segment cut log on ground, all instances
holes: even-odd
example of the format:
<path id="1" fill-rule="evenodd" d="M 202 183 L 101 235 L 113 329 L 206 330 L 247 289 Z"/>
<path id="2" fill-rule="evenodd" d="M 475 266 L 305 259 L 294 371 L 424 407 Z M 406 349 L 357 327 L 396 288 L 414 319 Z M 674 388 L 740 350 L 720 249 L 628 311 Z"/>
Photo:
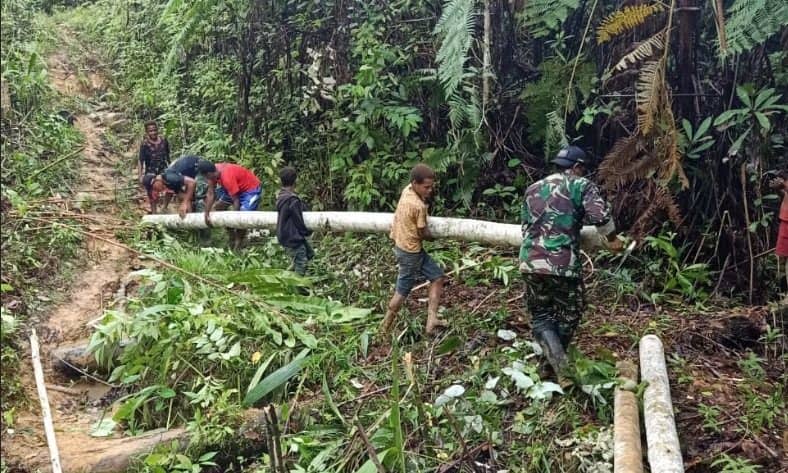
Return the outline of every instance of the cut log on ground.
<path id="1" fill-rule="evenodd" d="M 81 374 L 80 370 L 91 372 L 100 371 L 95 355 L 88 352 L 89 340 L 79 341 L 55 348 L 49 354 L 52 368 L 64 374 L 72 376 Z M 122 340 L 119 345 L 118 352 L 114 355 L 119 355 L 121 350 L 130 343 L 130 340 Z"/>
<path id="2" fill-rule="evenodd" d="M 614 404 L 614 473 L 643 473 L 638 401 L 634 391 L 637 386 L 637 366 L 630 362 L 619 362 L 617 366 L 622 384 L 615 389 Z"/>
<path id="3" fill-rule="evenodd" d="M 651 471 L 663 473 L 681 473 L 685 471 L 673 413 L 673 409 L 662 341 L 654 335 L 647 335 L 641 339 L 639 349 L 642 380 L 647 383 L 643 398 L 644 410 L 644 420 L 646 431 L 648 458 Z"/>
<path id="4" fill-rule="evenodd" d="M 519 247 L 522 242 L 522 230 L 520 225 L 507 224 L 480 220 L 438 217 L 428 217 L 428 228 L 436 238 L 457 240 L 512 247 Z M 304 212 L 304 222 L 310 230 L 324 230 L 336 232 L 388 233 L 393 219 L 393 213 L 354 212 Z M 276 229 L 277 212 L 222 211 L 211 213 L 212 226 L 242 229 Z M 203 213 L 189 213 L 183 220 L 177 214 L 147 215 L 143 217 L 143 223 L 158 225 L 174 229 L 207 229 Z M 581 231 L 581 245 L 587 249 L 600 248 L 605 246 L 605 240 L 593 226 L 584 226 Z"/>
<path id="5" fill-rule="evenodd" d="M 158 446 L 164 444 L 171 444 L 175 439 L 181 449 L 188 447 L 189 434 L 184 428 L 167 430 L 161 429 L 144 433 L 139 436 L 115 439 L 99 439 L 91 438 L 83 443 L 81 449 L 72 449 L 63 456 L 64 471 L 84 473 L 107 473 L 127 471 L 136 459 L 143 458 L 150 453 Z"/>
<path id="6" fill-rule="evenodd" d="M 85 442 L 63 454 L 63 463 L 64 471 L 78 473 L 112 473 L 126 471 L 132 466 L 135 460 L 142 459 L 160 445 L 168 445 L 177 440 L 180 450 L 188 448 L 190 436 L 186 429 L 178 428 L 169 430 L 161 429 L 144 433 L 138 436 L 114 439 L 103 439 L 86 437 Z M 262 411 L 258 409 L 248 409 L 244 413 L 242 425 L 238 431 L 238 437 L 250 440 L 257 444 L 262 437 L 261 433 L 264 432 L 263 415 Z"/>

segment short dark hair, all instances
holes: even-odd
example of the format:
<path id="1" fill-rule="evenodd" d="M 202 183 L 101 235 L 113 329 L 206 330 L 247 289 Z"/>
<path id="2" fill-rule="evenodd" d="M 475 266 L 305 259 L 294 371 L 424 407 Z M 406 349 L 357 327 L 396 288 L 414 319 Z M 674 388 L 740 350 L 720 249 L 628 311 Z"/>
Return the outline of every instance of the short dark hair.
<path id="1" fill-rule="evenodd" d="M 203 159 L 199 159 L 198 164 L 197 162 L 196 168 L 197 172 L 204 175 L 210 173 L 216 172 L 216 166 L 210 161 Z"/>
<path id="2" fill-rule="evenodd" d="M 147 130 L 147 128 L 151 126 L 155 126 L 158 130 L 158 123 L 154 120 L 149 120 L 144 123 L 144 129 Z"/>
<path id="3" fill-rule="evenodd" d="M 410 173 L 411 182 L 415 182 L 419 184 L 423 183 L 427 179 L 435 179 L 435 172 L 427 164 L 419 163 L 413 167 Z"/>
<path id="4" fill-rule="evenodd" d="M 144 175 L 142 179 L 142 183 L 148 194 L 150 194 L 152 190 L 153 181 L 155 180 L 156 176 L 156 175 L 152 173 L 148 173 Z"/>
<path id="5" fill-rule="evenodd" d="M 289 187 L 294 185 L 296 181 L 297 177 L 297 173 L 295 169 L 289 166 L 281 169 L 279 175 L 280 175 L 280 179 L 282 186 Z"/>

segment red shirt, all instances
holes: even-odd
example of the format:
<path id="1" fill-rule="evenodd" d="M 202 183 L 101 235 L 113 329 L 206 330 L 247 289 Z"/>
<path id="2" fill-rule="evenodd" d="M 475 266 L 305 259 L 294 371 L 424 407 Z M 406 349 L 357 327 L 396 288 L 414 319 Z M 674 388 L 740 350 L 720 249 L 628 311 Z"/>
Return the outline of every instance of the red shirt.
<path id="1" fill-rule="evenodd" d="M 260 182 L 253 172 L 239 165 L 230 163 L 217 163 L 216 168 L 220 174 L 218 182 L 227 192 L 231 196 L 235 197 L 241 194 L 258 189 L 260 186 Z"/>

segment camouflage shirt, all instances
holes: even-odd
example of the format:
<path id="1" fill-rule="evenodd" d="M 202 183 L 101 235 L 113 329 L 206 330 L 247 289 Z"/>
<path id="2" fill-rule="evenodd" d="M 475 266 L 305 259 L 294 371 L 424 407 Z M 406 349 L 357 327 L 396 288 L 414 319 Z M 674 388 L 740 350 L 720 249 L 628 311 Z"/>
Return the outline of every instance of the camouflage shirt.
<path id="1" fill-rule="evenodd" d="M 528 187 L 525 194 L 522 212 L 523 238 L 520 254 L 520 271 L 526 273 L 548 274 L 566 277 L 581 277 L 581 262 L 579 258 L 579 242 L 580 230 L 583 225 L 603 225 L 610 220 L 609 206 L 601 196 L 598 187 L 587 179 L 567 172 L 552 174 Z"/>

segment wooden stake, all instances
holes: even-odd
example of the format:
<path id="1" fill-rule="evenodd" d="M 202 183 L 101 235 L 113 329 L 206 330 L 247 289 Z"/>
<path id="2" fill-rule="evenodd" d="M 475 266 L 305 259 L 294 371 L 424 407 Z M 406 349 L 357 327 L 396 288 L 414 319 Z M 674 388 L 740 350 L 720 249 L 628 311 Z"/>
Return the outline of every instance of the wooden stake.
<path id="1" fill-rule="evenodd" d="M 641 440 L 639 422 L 638 402 L 635 393 L 620 386 L 615 389 L 614 400 L 614 473 L 643 473 Z M 618 363 L 619 377 L 633 386 L 636 385 L 638 376 L 637 367 L 634 363 L 623 361 Z"/>
<path id="2" fill-rule="evenodd" d="M 39 348 L 39 344 L 35 329 L 33 329 L 30 334 L 31 354 L 36 384 L 41 407 L 46 437 L 49 450 L 53 473 L 62 473 L 59 454 L 46 388 L 43 371 L 40 359 Z"/>

